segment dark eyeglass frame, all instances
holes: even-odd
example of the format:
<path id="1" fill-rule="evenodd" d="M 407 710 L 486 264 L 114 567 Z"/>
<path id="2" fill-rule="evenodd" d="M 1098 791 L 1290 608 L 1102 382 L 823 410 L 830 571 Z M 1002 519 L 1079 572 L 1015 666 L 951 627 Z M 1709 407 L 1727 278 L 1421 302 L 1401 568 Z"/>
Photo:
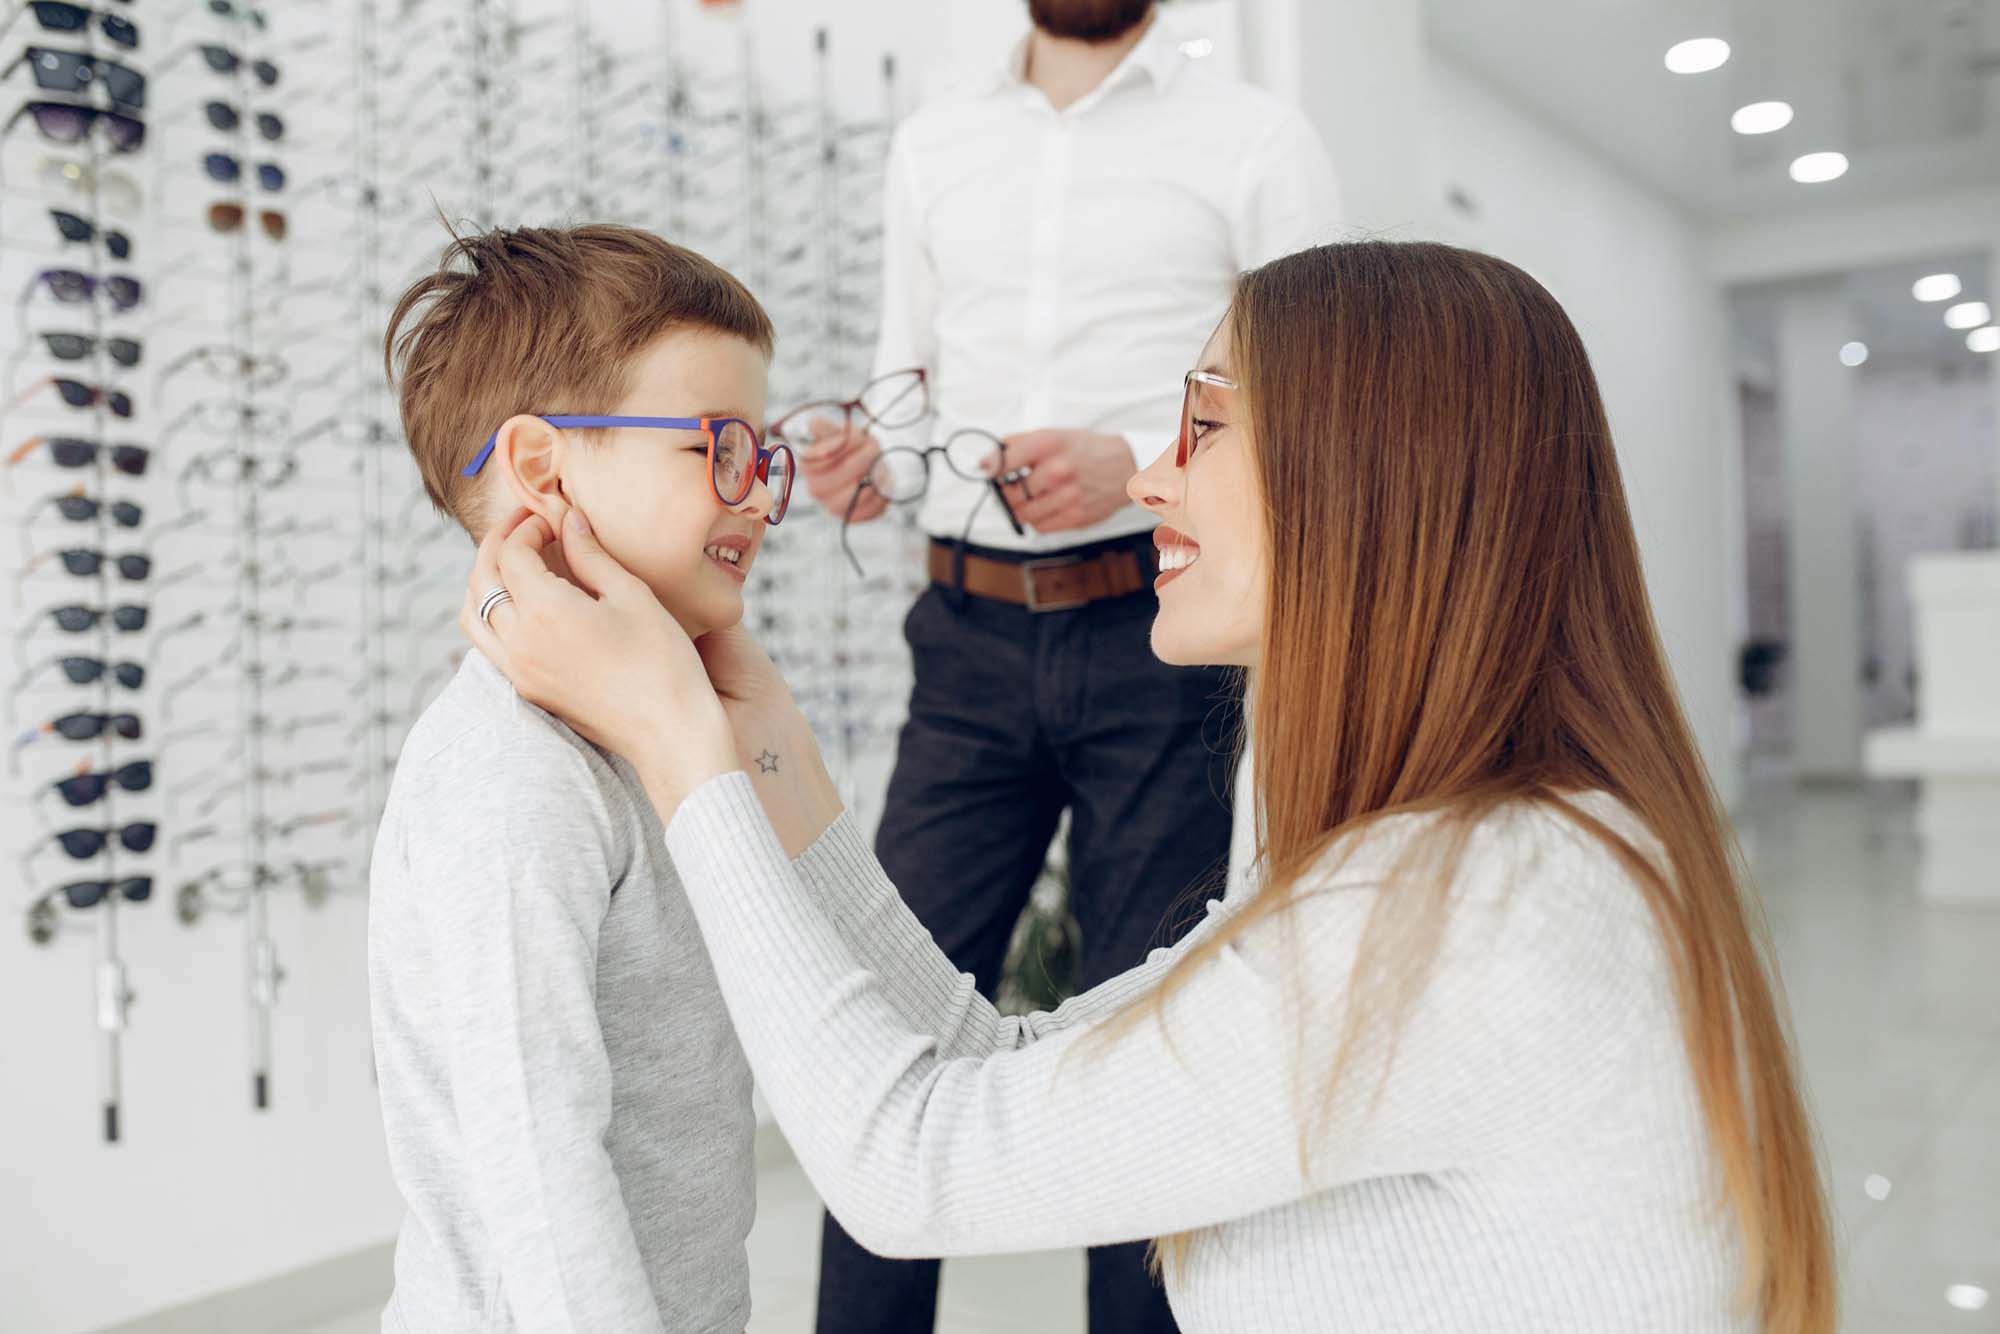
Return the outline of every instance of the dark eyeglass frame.
<path id="1" fill-rule="evenodd" d="M 23 861 L 29 860 L 49 842 L 57 843 L 73 860 L 88 860 L 101 854 L 114 838 L 127 852 L 142 853 L 151 850 L 157 838 L 158 824 L 152 821 L 135 821 L 122 826 L 97 828 L 82 827 L 51 834 L 45 839 L 31 846 Z"/>
<path id="2" fill-rule="evenodd" d="M 242 124 L 242 113 L 231 103 L 217 99 L 204 103 L 204 110 L 209 124 L 217 130 L 227 132 L 236 130 Z M 276 113 L 258 110 L 253 116 L 258 132 L 265 141 L 274 142 L 282 140 L 285 134 L 285 122 Z"/>
<path id="3" fill-rule="evenodd" d="M 116 45 L 136 50 L 140 40 L 137 25 L 130 20 L 109 11 L 95 10 L 63 0 L 30 0 L 26 8 L 32 11 L 45 31 L 68 33 L 84 31 L 92 14 L 97 15 L 104 38 Z"/>
<path id="4" fill-rule="evenodd" d="M 238 52 L 219 44 L 203 43 L 198 48 L 209 69 L 217 74 L 233 74 L 246 62 Z M 280 69 L 269 60 L 255 59 L 249 62 L 253 74 L 264 87 L 274 87 L 280 79 Z"/>
<path id="5" fill-rule="evenodd" d="M 112 786 L 128 792 L 150 791 L 154 781 L 153 762 L 149 760 L 134 760 L 107 771 L 86 771 L 49 784 L 47 790 L 54 790 L 71 808 L 81 808 L 99 802 Z"/>
<path id="6" fill-rule="evenodd" d="M 19 464 L 45 443 L 50 448 L 51 457 L 58 467 L 66 469 L 80 469 L 95 465 L 102 454 L 108 450 L 114 468 L 128 476 L 144 476 L 148 469 L 151 453 L 148 447 L 130 444 L 105 445 L 98 441 L 66 436 L 53 437 L 35 436 L 26 441 L 8 456 L 7 463 L 9 467 Z"/>
<path id="7" fill-rule="evenodd" d="M 62 896 L 72 908 L 81 911 L 97 906 L 109 895 L 116 894 L 131 903 L 145 902 L 151 898 L 154 887 L 154 879 L 150 874 L 110 880 L 91 880 L 71 882 L 51 891 L 42 898 L 44 902 L 52 901 L 58 895 Z"/>
<path id="8" fill-rule="evenodd" d="M 111 337 L 100 340 L 97 335 L 70 331 L 44 331 L 40 334 L 52 358 L 63 361 L 81 361 L 93 355 L 101 343 L 113 361 L 127 368 L 137 367 L 143 356 L 143 343 L 139 340 L 127 337 Z"/>
<path id="9" fill-rule="evenodd" d="M 894 506 L 919 502 L 928 492 L 931 457 L 941 456 L 949 469 L 964 480 L 987 483 L 987 490 L 997 498 L 1016 536 L 1026 536 L 1026 531 L 1005 494 L 1002 479 L 1005 474 L 1006 446 L 998 436 L 978 428 L 961 428 L 940 444 L 923 447 L 897 447 L 884 449 L 856 487 L 842 516 L 841 547 L 857 577 L 867 577 L 851 546 L 849 536 L 853 514 L 865 492 L 872 491 Z M 910 494 L 892 493 L 891 488 L 876 480 L 877 470 L 890 469 L 884 476 L 894 479 L 894 461 L 901 455 L 916 459 L 924 483 Z M 991 473 L 973 472 L 953 461 L 951 449 L 962 440 L 973 439 L 991 444 L 994 466 Z M 987 493 L 983 491 L 967 520 L 965 531 L 968 535 Z"/>
<path id="10" fill-rule="evenodd" d="M 0 127 L 0 138 L 4 138 L 23 117 L 31 117 L 38 131 L 50 142 L 69 145 L 83 142 L 93 128 L 101 123 L 112 151 L 122 154 L 136 152 L 145 145 L 146 123 L 120 110 L 42 99 L 32 99 L 22 103 Z"/>
<path id="11" fill-rule="evenodd" d="M 115 259 L 124 260 L 129 258 L 131 253 L 131 240 L 129 234 L 120 229 L 102 228 L 94 221 L 63 209 L 51 208 L 49 212 L 61 238 L 72 243 L 85 244 L 94 240 L 101 230 L 107 250 Z"/>
<path id="12" fill-rule="evenodd" d="M 212 230 L 225 234 L 239 230 L 244 224 L 250 210 L 240 201 L 222 200 L 211 204 L 207 212 L 208 223 Z M 257 211 L 259 222 L 266 235 L 273 241 L 285 241 L 288 233 L 288 216 L 279 210 L 263 209 Z"/>
<path id="13" fill-rule="evenodd" d="M 128 552 L 115 555 L 100 549 L 81 547 L 62 547 L 45 551 L 25 562 L 17 572 L 17 577 L 24 577 L 51 559 L 60 559 L 67 572 L 78 577 L 93 577 L 102 570 L 107 560 L 113 563 L 121 577 L 129 581 L 140 581 L 149 577 L 152 567 L 151 556 L 138 552 Z"/>
<path id="14" fill-rule="evenodd" d="M 146 108 L 147 75 L 120 62 L 85 52 L 29 44 L 15 61 L 0 71 L 0 80 L 5 80 L 18 66 L 27 65 L 38 87 L 52 92 L 83 93 L 93 86 L 102 86 L 113 107 L 126 111 L 139 111 Z"/>
<path id="15" fill-rule="evenodd" d="M 88 410 L 102 400 L 113 415 L 127 419 L 134 415 L 134 405 L 128 393 L 64 376 L 47 376 L 38 380 L 8 404 L 5 411 L 12 411 L 43 387 L 54 387 L 69 407 Z"/>
<path id="16" fill-rule="evenodd" d="M 232 154 L 217 151 L 207 153 L 203 159 L 203 166 L 210 178 L 222 183 L 234 183 L 241 179 L 244 163 Z M 273 161 L 255 164 L 259 187 L 268 192 L 280 192 L 285 188 L 286 176 L 282 167 Z"/>
<path id="17" fill-rule="evenodd" d="M 67 304 L 79 304 L 94 297 L 101 285 L 116 309 L 131 310 L 144 299 L 144 283 L 130 275 L 116 274 L 102 276 L 68 268 L 51 268 L 37 271 L 24 290 L 20 304 L 26 304 L 37 284 L 45 284 L 58 301 Z"/>

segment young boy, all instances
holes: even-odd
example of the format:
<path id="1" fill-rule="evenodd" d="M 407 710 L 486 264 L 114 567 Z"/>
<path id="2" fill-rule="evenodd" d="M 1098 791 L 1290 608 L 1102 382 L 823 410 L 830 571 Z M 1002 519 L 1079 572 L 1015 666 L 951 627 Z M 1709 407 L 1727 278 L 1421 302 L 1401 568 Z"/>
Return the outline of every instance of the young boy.
<path id="1" fill-rule="evenodd" d="M 374 852 L 368 964 L 375 1049 L 391 1166 L 406 1205 L 384 1333 L 742 1331 L 750 1313 L 745 1242 L 755 1208 L 750 1076 L 653 811 L 632 769 L 524 700 L 475 650 L 406 738 Z M 610 553 L 643 579 L 692 637 L 736 622 L 773 497 L 754 477 L 741 503 L 728 507 L 711 479 L 709 430 L 642 427 L 578 430 L 542 420 L 559 414 L 738 419 L 762 429 L 772 328 L 758 302 L 732 277 L 695 254 L 627 227 L 503 230 L 455 239 L 439 271 L 411 287 L 391 317 L 384 357 L 393 379 L 400 364 L 402 427 L 431 500 L 476 539 L 513 510 L 579 506 Z M 717 439 L 719 473 L 745 433 Z"/>

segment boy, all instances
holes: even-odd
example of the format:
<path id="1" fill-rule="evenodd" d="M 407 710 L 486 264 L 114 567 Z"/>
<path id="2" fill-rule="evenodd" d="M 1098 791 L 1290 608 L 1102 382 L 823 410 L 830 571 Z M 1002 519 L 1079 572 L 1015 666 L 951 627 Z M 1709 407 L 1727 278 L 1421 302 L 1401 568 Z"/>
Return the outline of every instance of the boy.
<path id="1" fill-rule="evenodd" d="M 742 1330 L 750 1314 L 745 1240 L 754 1214 L 753 1119 L 748 1071 L 654 813 L 632 769 L 521 698 L 476 650 L 407 736 L 373 855 L 368 966 L 374 1038 L 390 1163 L 406 1205 L 384 1334 L 522 1329 L 536 1334 Z M 648 584 L 692 637 L 735 622 L 774 498 L 757 479 L 734 507 L 711 479 L 710 429 L 556 427 L 542 418 L 559 413 L 742 420 L 761 429 L 773 332 L 763 309 L 736 280 L 695 254 L 628 227 L 504 230 L 454 239 L 440 268 L 405 293 L 390 319 L 384 359 L 393 380 L 400 363 L 402 425 L 431 500 L 476 539 L 513 509 L 581 508 L 608 550 Z M 715 437 L 718 477 L 748 432 Z"/>

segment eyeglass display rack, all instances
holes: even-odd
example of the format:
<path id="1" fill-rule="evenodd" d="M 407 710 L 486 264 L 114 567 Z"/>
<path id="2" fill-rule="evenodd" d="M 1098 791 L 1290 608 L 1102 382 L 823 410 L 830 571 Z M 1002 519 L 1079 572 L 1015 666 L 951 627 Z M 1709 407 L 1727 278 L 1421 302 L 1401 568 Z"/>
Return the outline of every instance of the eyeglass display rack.
<path id="1" fill-rule="evenodd" d="M 19 307 L 9 396 L 44 369 L 40 333 L 83 326 L 92 342 L 86 359 L 46 367 L 102 386 L 135 381 L 131 418 L 115 418 L 103 396 L 83 410 L 37 403 L 0 418 L 8 449 L 51 432 L 150 447 L 146 473 L 123 472 L 107 447 L 85 469 L 55 467 L 45 451 L 7 469 L 12 490 L 0 515 L 26 555 L 52 544 L 147 551 L 151 578 L 132 582 L 103 559 L 92 580 L 37 569 L 11 613 L 25 667 L 87 643 L 99 663 L 143 659 L 143 688 L 37 679 L 10 697 L 23 725 L 75 710 L 138 716 L 140 739 L 102 731 L 87 753 L 102 799 L 72 810 L 46 791 L 86 751 L 60 739 L 20 748 L 0 853 L 32 854 L 24 936 L 33 958 L 67 959 L 67 937 L 91 937 L 102 1138 L 118 1140 L 125 1097 L 120 1053 L 134 1009 L 130 973 L 186 972 L 171 943 L 240 921 L 251 1108 L 274 1109 L 281 963 L 317 931 L 359 932 L 371 841 L 405 732 L 466 651 L 455 624 L 469 547 L 424 499 L 382 371 L 382 336 L 395 295 L 438 262 L 445 227 L 625 221 L 695 248 L 745 279 L 780 331 L 769 394 L 773 417 L 793 402 L 848 396 L 868 377 L 876 319 L 882 170 L 898 100 L 893 60 L 882 58 L 872 79 L 839 78 L 832 31 L 799 32 L 810 79 L 767 77 L 749 24 L 702 12 L 689 0 L 120 0 L 134 44 L 110 43 L 97 13 L 78 30 L 0 32 L 0 60 L 32 44 L 135 67 L 147 78 L 144 144 L 116 153 L 95 128 L 76 144 L 37 143 L 17 129 L 1 146 L 0 261 L 27 277 L 48 259 L 15 241 L 50 204 L 87 211 L 95 229 L 86 249 L 62 249 L 100 290 L 112 273 L 140 278 L 147 297 L 135 312 L 110 311 L 102 299 Z M 901 511 L 852 535 L 877 576 L 858 583 L 838 556 L 838 525 L 800 491 L 785 524 L 764 547 L 745 594 L 751 625 L 785 671 L 862 818 L 877 809 L 909 683 L 899 632 L 923 539 Z M 158 841 L 139 853 L 112 839 L 87 861 L 41 847 L 74 815 L 116 831 L 147 814 Z M 106 615 L 81 635 L 27 625 L 34 606 L 145 604 L 144 630 L 121 632 Z M 36 498 L 58 490 L 101 501 L 92 524 L 52 520 Z M 132 793 L 99 779 L 140 758 L 152 760 L 152 786 Z M 117 885 L 150 873 L 168 907 L 123 899 Z M 83 909 L 61 895 L 65 875 L 113 887 Z M 164 933 L 120 934 L 124 911 L 169 915 Z M 139 367 L 113 365 L 109 339 L 131 335 L 144 345 Z M 143 527 L 113 520 L 112 500 L 143 507 Z M 130 258 L 109 256 L 114 219 Z"/>

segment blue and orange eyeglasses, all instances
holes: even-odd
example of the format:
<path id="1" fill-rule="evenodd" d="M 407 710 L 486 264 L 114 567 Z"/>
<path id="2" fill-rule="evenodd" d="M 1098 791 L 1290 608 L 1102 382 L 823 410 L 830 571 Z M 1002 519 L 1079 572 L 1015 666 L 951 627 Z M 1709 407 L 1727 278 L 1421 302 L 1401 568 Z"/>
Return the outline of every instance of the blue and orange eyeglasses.
<path id="1" fill-rule="evenodd" d="M 793 451 L 783 444 L 764 449 L 754 427 L 739 418 L 557 415 L 539 418 L 557 428 L 638 428 L 704 432 L 708 438 L 709 480 L 717 502 L 730 509 L 746 502 L 756 481 L 764 482 L 772 494 L 772 507 L 764 521 L 773 527 L 781 522 L 787 510 L 796 470 Z M 477 476 L 497 444 L 497 429 L 462 472 L 465 477 Z"/>

